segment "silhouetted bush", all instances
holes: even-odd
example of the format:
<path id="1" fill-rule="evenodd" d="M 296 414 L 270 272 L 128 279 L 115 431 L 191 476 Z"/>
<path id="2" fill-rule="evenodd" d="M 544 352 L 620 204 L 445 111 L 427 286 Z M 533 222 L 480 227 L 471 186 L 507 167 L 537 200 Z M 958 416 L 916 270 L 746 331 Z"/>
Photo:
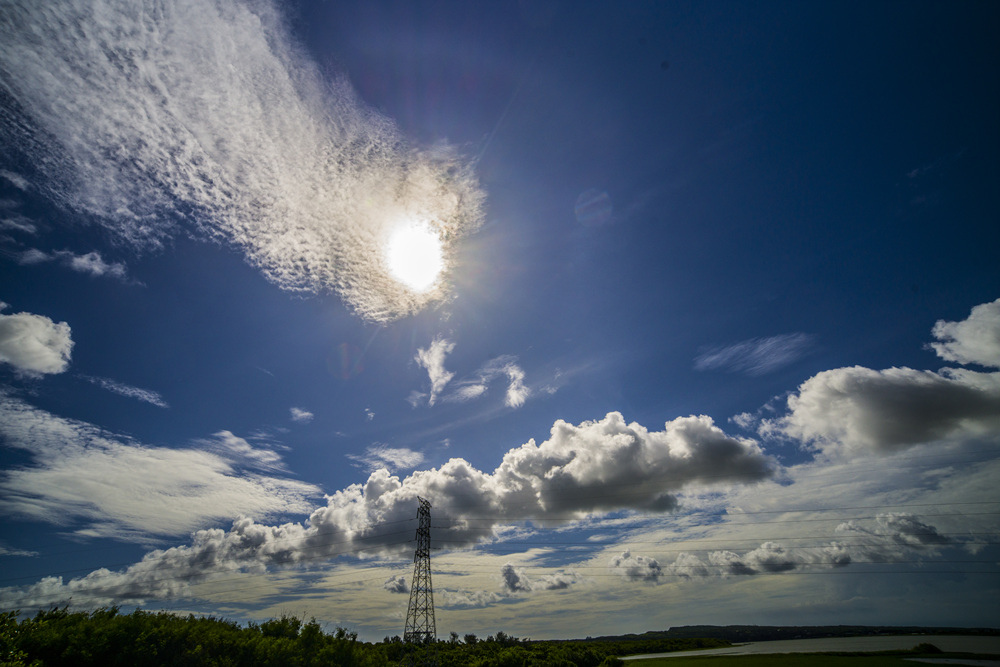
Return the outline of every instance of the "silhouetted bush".
<path id="1" fill-rule="evenodd" d="M 912 649 L 914 653 L 932 654 L 936 654 L 944 652 L 934 644 L 924 642 L 919 644 Z"/>

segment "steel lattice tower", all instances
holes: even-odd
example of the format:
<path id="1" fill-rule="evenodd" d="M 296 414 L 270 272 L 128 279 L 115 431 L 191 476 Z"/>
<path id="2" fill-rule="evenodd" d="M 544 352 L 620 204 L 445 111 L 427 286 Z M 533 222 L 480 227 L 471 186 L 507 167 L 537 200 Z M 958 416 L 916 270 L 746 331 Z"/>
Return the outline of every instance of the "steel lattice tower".
<path id="1" fill-rule="evenodd" d="M 416 533 L 416 545 L 409 603 L 404 635 L 404 642 L 430 642 L 436 638 L 436 628 L 434 612 L 430 562 L 430 536 L 431 518 L 430 513 L 431 505 L 428 500 L 418 497 L 419 504 L 418 513 L 419 524 Z"/>

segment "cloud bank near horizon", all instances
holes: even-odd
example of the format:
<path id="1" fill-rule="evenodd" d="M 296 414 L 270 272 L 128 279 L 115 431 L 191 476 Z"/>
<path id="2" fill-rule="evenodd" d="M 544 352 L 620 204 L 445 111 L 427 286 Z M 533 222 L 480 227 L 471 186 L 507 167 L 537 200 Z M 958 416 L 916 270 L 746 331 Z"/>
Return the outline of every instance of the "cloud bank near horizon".
<path id="1" fill-rule="evenodd" d="M 469 546 L 497 538 L 502 527 L 514 521 L 530 520 L 540 525 L 559 526 L 590 515 L 619 510 L 673 511 L 679 506 L 676 494 L 684 489 L 755 483 L 772 476 L 774 462 L 751 440 L 730 438 L 707 417 L 686 417 L 667 422 L 663 431 L 650 431 L 636 423 L 627 423 L 619 413 L 609 413 L 604 419 L 573 425 L 557 420 L 547 440 L 537 445 L 533 440 L 507 452 L 494 473 L 481 472 L 462 459 L 455 457 L 437 469 L 418 471 L 402 479 L 381 468 L 372 473 L 365 484 L 356 484 L 328 496 L 327 504 L 314 510 L 306 522 L 268 526 L 247 517 L 238 518 L 229 530 L 211 529 L 195 531 L 190 544 L 150 552 L 139 562 L 119 572 L 101 570 L 64 583 L 60 577 L 48 577 L 29 587 L 0 589 L 0 600 L 17 600 L 20 606 L 68 602 L 101 604 L 120 599 L 137 600 L 175 596 L 184 593 L 190 585 L 233 570 L 257 571 L 349 554 L 357 556 L 398 556 L 410 547 L 411 529 L 401 530 L 412 519 L 417 496 L 431 498 L 443 529 L 439 540 L 451 547 Z M 543 578 L 532 584 L 533 588 L 560 588 L 563 580 Z"/>
<path id="2" fill-rule="evenodd" d="M 0 599 L 22 607 L 67 603 L 94 604 L 184 596 L 193 585 L 228 571 L 258 572 L 346 555 L 358 558 L 398 557 L 409 549 L 416 496 L 433 499 L 439 543 L 453 549 L 505 539 L 510 523 L 530 520 L 536 527 L 561 528 L 583 518 L 619 511 L 673 512 L 679 508 L 678 493 L 744 489 L 773 477 L 779 466 L 754 440 L 727 435 L 706 416 L 681 417 L 665 423 L 663 431 L 651 431 L 613 411 L 602 419 L 573 425 L 557 419 L 547 440 L 510 449 L 492 473 L 480 471 L 460 457 L 400 479 L 384 468 L 373 471 L 366 481 L 335 492 L 302 523 L 266 525 L 242 516 L 227 530 L 217 528 L 195 531 L 189 544 L 150 552 L 139 562 L 121 571 L 99 570 L 69 581 L 50 576 L 30 586 L 0 589 Z M 811 465 L 831 465 L 833 454 L 852 460 L 870 456 L 889 461 L 898 451 L 919 444 L 995 439 L 1000 432 L 995 416 L 965 395 L 981 389 L 980 400 L 992 406 L 997 375 L 952 368 L 937 373 L 907 369 L 874 370 L 856 367 L 822 372 L 806 381 L 789 399 L 787 414 L 763 426 L 828 456 L 816 458 Z M 718 549 L 700 553 L 682 552 L 669 562 L 627 550 L 612 555 L 607 567 L 629 583 L 657 585 L 669 577 L 676 580 L 789 572 L 808 567 L 838 568 L 855 563 L 896 563 L 914 555 L 937 556 L 942 549 L 964 545 L 915 514 L 882 512 L 872 522 L 846 521 L 837 526 L 835 539 L 813 547 L 787 547 L 772 539 L 746 551 Z M 484 606 L 523 592 L 563 588 L 576 582 L 576 575 L 529 578 L 525 570 L 513 565 L 501 570 L 501 591 L 443 591 L 442 602 L 452 608 Z M 902 417 L 928 408 L 926 392 L 960 392 L 962 400 L 947 401 L 902 431 L 894 430 Z M 955 325 L 948 334 L 953 345 L 983 339 L 982 330 Z M 226 445 L 246 461 L 259 463 L 263 454 L 247 446 Z M 839 390 L 839 399 L 812 400 L 830 390 Z M 837 384 L 834 380 L 854 375 L 864 381 Z M 233 434 L 219 433 L 220 447 L 234 440 Z M 389 581 L 385 589 L 403 590 L 405 583 Z"/>
<path id="3" fill-rule="evenodd" d="M 290 37 L 275 3 L 220 0 L 198 3 L 168 0 L 153 7 L 116 0 L 72 0 L 55 6 L 25 0 L 9 3 L 0 22 L 0 87 L 7 101 L 0 109 L 0 139 L 38 173 L 30 176 L 41 192 L 62 207 L 95 218 L 118 239 L 137 249 L 160 248 L 180 233 L 232 245 L 282 289 L 303 292 L 335 291 L 356 314 L 381 323 L 402 317 L 446 297 L 446 286 L 420 294 L 404 288 L 390 276 L 384 257 L 385 246 L 394 229 L 417 220 L 430 225 L 441 237 L 447 264 L 454 242 L 480 225 L 484 196 L 468 162 L 444 144 L 428 149 L 411 146 L 392 121 L 364 104 L 344 78 L 328 82 Z"/>

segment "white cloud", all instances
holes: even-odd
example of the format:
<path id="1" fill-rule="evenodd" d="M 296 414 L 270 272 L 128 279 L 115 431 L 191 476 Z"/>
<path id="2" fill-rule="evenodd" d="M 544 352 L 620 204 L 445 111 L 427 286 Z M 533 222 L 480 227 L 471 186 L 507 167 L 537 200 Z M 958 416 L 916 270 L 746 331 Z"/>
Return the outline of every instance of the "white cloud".
<path id="1" fill-rule="evenodd" d="M 30 186 L 29 182 L 23 177 L 15 173 L 8 170 L 4 170 L 0 169 L 0 177 L 6 180 L 22 191 L 26 191 Z"/>
<path id="2" fill-rule="evenodd" d="M 505 402 L 507 406 L 516 408 L 522 406 L 530 395 L 530 391 L 524 384 L 525 375 L 522 369 L 513 363 L 507 363 L 504 368 L 510 382 L 506 394 Z"/>
<path id="3" fill-rule="evenodd" d="M 924 444 L 958 444 L 981 439 L 996 439 L 1000 434 L 1000 372 L 985 373 L 964 369 L 946 368 L 936 372 L 901 367 L 878 370 L 855 366 L 823 371 L 805 381 L 787 400 L 787 413 L 779 418 L 762 420 L 759 431 L 764 435 L 778 434 L 801 440 L 805 445 L 830 454 L 889 453 Z M 961 322 L 937 321 L 932 333 L 942 342 L 930 344 L 944 359 L 1000 367 L 1000 300 L 974 307 L 968 319 Z"/>
<path id="4" fill-rule="evenodd" d="M 275 2 L 164 2 L 155 13 L 119 0 L 69 0 L 56 6 L 23 0 L 7 5 L 7 20 L 0 29 L 0 74 L 19 117 L 0 126 L 0 141 L 21 151 L 41 172 L 40 191 L 71 210 L 93 216 L 120 240 L 141 248 L 157 247 L 180 233 L 229 242 L 280 288 L 299 291 L 336 291 L 355 312 L 372 321 L 393 320 L 446 297 L 446 286 L 420 294 L 401 288 L 388 271 L 383 251 L 394 229 L 409 220 L 429 221 L 444 242 L 445 264 L 451 261 L 454 242 L 481 224 L 483 196 L 468 161 L 443 144 L 427 150 L 410 146 L 392 121 L 364 105 L 345 79 L 328 81 L 292 42 Z"/>
<path id="5" fill-rule="evenodd" d="M 319 489 L 309 484 L 240 470 L 275 466 L 277 454 L 253 448 L 225 430 L 200 445 L 212 451 L 145 446 L 123 436 L 115 436 L 85 422 L 58 417 L 8 395 L 0 395 L 0 433 L 6 446 L 30 452 L 32 463 L 0 475 L 0 504 L 8 514 L 64 525 L 86 522 L 80 534 L 116 536 L 120 538 L 146 540 L 151 535 L 181 535 L 208 523 L 241 515 L 265 517 L 287 512 L 305 512 L 310 506 L 306 499 L 319 494 Z"/>
<path id="6" fill-rule="evenodd" d="M 840 524 L 835 528 L 836 538 L 825 545 L 804 547 L 798 546 L 789 548 L 776 541 L 767 541 L 748 551 L 740 553 L 729 550 L 716 550 L 707 554 L 707 562 L 689 553 L 682 553 L 671 563 L 664 567 L 665 571 L 683 579 L 714 576 L 748 576 L 795 571 L 808 567 L 810 571 L 845 567 L 855 562 L 866 563 L 893 563 L 912 558 L 914 554 L 937 555 L 942 547 L 954 544 L 952 540 L 940 533 L 937 528 L 911 514 L 886 512 L 878 514 L 873 521 L 851 520 Z"/>
<path id="7" fill-rule="evenodd" d="M 476 591 L 455 590 L 445 589 L 435 598 L 440 603 L 437 605 L 444 609 L 465 609 L 486 607 L 503 600 L 503 596 L 495 592 L 482 590 Z"/>
<path id="8" fill-rule="evenodd" d="M 252 446 L 246 439 L 237 436 L 226 429 L 213 434 L 211 438 L 195 440 L 195 444 L 214 453 L 231 464 L 235 467 L 246 467 L 272 471 L 285 471 L 286 469 L 279 454 L 270 449 Z"/>
<path id="9" fill-rule="evenodd" d="M 450 402 L 466 402 L 483 396 L 488 390 L 488 384 L 501 377 L 506 377 L 508 381 L 508 387 L 505 394 L 505 406 L 514 408 L 521 407 L 532 393 L 530 388 L 524 384 L 525 373 L 516 362 L 516 358 L 508 355 L 504 355 L 491 360 L 477 370 L 475 379 L 464 381 L 443 399 Z"/>
<path id="10" fill-rule="evenodd" d="M 0 229 L 12 231 L 16 231 L 29 234 L 37 234 L 37 227 L 32 220 L 22 215 L 13 215 L 0 219 Z"/>
<path id="11" fill-rule="evenodd" d="M 94 251 L 80 255 L 67 250 L 56 251 L 50 254 L 34 248 L 21 252 L 18 262 L 23 265 L 29 265 L 52 261 L 60 260 L 63 265 L 72 270 L 98 277 L 111 277 L 127 282 L 127 270 L 124 264 L 116 262 L 106 262 L 98 252 Z"/>
<path id="12" fill-rule="evenodd" d="M 21 253 L 18 259 L 18 263 L 22 265 L 31 265 L 51 261 L 53 257 L 40 250 L 32 248 Z"/>
<path id="13" fill-rule="evenodd" d="M 143 389 L 115 381 L 108 378 L 81 375 L 82 378 L 107 390 L 129 398 L 133 398 L 163 408 L 168 408 L 169 406 L 159 393 L 151 390 Z"/>
<path id="14" fill-rule="evenodd" d="M 9 315 L 0 315 L 0 361 L 13 365 L 18 372 L 28 376 L 63 373 L 68 367 L 73 345 L 70 327 L 66 322 L 55 323 L 45 316 L 22 312 Z"/>
<path id="15" fill-rule="evenodd" d="M 38 552 L 6 547 L 0 544 L 0 556 L 11 556 L 30 557 L 39 556 Z"/>
<path id="16" fill-rule="evenodd" d="M 420 452 L 404 448 L 392 448 L 382 444 L 377 444 L 367 448 L 364 455 L 346 455 L 350 459 L 362 463 L 369 472 L 384 468 L 390 471 L 412 469 L 424 461 L 424 455 Z"/>
<path id="17" fill-rule="evenodd" d="M 502 566 L 500 574 L 501 587 L 505 594 L 511 594 L 534 591 L 557 590 L 562 590 L 580 582 L 577 574 L 572 572 L 559 572 L 543 575 L 539 577 L 529 577 L 523 568 L 517 567 L 508 562 Z"/>
<path id="18" fill-rule="evenodd" d="M 928 344 L 939 356 L 946 360 L 964 364 L 972 363 L 1000 369 L 1000 298 L 992 302 L 978 305 L 973 308 L 968 318 L 959 322 L 937 321 L 932 330 L 932 334 L 940 341 Z"/>
<path id="19" fill-rule="evenodd" d="M 297 407 L 290 407 L 290 413 L 292 421 L 303 423 L 307 423 L 313 420 L 314 416 L 313 412 Z"/>
<path id="20" fill-rule="evenodd" d="M 314 510 L 305 524 L 261 525 L 248 518 L 238 519 L 228 531 L 217 529 L 195 531 L 191 544 L 149 553 L 141 562 L 119 572 L 98 571 L 65 583 L 60 579 L 46 579 L 32 587 L 0 590 L 0 598 L 22 600 L 25 608 L 45 598 L 47 605 L 68 600 L 140 599 L 182 595 L 194 583 L 234 569 L 260 569 L 349 553 L 358 556 L 405 553 L 412 547 L 408 539 L 399 538 L 400 522 L 413 521 L 417 495 L 431 499 L 436 517 L 448 520 L 437 534 L 451 546 L 471 545 L 499 534 L 506 523 L 528 519 L 548 525 L 565 524 L 588 513 L 625 509 L 675 510 L 677 503 L 671 494 L 682 488 L 711 488 L 720 484 L 751 484 L 770 475 L 771 462 L 752 441 L 730 438 L 705 417 L 680 418 L 667 423 L 664 431 L 650 432 L 636 423 L 626 425 L 620 414 L 610 413 L 604 419 L 575 426 L 559 421 L 553 426 L 550 439 L 537 446 L 533 441 L 509 451 L 494 474 L 483 473 L 461 459 L 453 459 L 436 469 L 415 472 L 402 480 L 382 468 L 372 473 L 365 484 L 356 484 L 327 496 L 327 504 Z M 202 519 L 211 507 L 220 515 L 241 495 L 234 492 L 229 498 L 215 487 L 227 481 L 231 466 L 224 462 L 204 488 L 223 498 L 181 498 L 135 526 L 171 520 L 193 522 L 187 511 Z M 0 419 L 0 424 L 20 424 L 39 440 L 39 432 L 26 424 L 39 420 L 51 434 L 44 439 L 53 447 L 57 430 L 63 433 L 62 441 L 89 439 L 99 452 L 112 447 L 95 428 L 37 412 L 46 418 Z M 495 593 L 445 591 L 441 599 L 447 607 L 482 606 L 504 598 Z M 162 502 L 156 486 L 144 489 L 135 511 Z M 282 481 L 270 479 L 275 495 L 284 490 L 287 499 L 281 509 L 298 509 L 290 500 L 302 488 L 282 489 Z M 536 579 L 540 588 L 562 588 L 573 574 Z M 168 451 L 182 459 L 205 452 Z M 182 477 L 180 461 L 164 468 Z M 87 461 L 87 470 L 103 473 L 104 466 Z M 26 434 L 14 434 L 13 442 L 29 439 Z M 242 497 L 244 509 L 255 506 Z"/>
<path id="21" fill-rule="evenodd" d="M 524 572 L 523 568 L 515 568 L 512 564 L 508 563 L 501 568 L 501 583 L 504 590 L 510 593 L 514 593 L 522 591 L 529 591 L 532 589 L 531 584 Z"/>
<path id="22" fill-rule="evenodd" d="M 826 452 L 872 452 L 885 453 L 932 442 L 962 442 L 983 437 L 996 438 L 1000 432 L 1000 373 L 979 373 L 958 369 L 945 369 L 941 372 L 921 371 L 908 368 L 892 368 L 880 371 L 856 366 L 820 372 L 806 381 L 788 399 L 788 414 L 775 420 L 765 420 L 762 424 L 763 432 L 777 432 L 800 440 Z"/>
<path id="23" fill-rule="evenodd" d="M 383 583 L 383 589 L 391 593 L 409 593 L 410 589 L 406 581 L 405 575 L 394 575 Z"/>
<path id="24" fill-rule="evenodd" d="M 612 559 L 609 565 L 610 569 L 630 581 L 640 581 L 658 583 L 663 571 L 656 559 L 640 555 L 633 555 L 630 551 L 626 550 Z"/>
<path id="25" fill-rule="evenodd" d="M 486 393 L 487 389 L 487 385 L 476 382 L 472 384 L 465 384 L 455 389 L 452 393 L 448 395 L 447 400 L 454 402 L 466 402 L 480 397 Z"/>
<path id="26" fill-rule="evenodd" d="M 364 413 L 365 411 L 366 419 L 368 422 L 373 421 L 375 414 L 370 408 L 365 408 Z"/>
<path id="27" fill-rule="evenodd" d="M 434 405 L 438 396 L 453 376 L 453 373 L 446 371 L 444 367 L 444 358 L 454 349 L 455 343 L 444 338 L 435 338 L 427 349 L 419 348 L 415 359 L 420 366 L 427 370 L 431 384 L 431 388 L 428 400 L 429 405 Z"/>
<path id="28" fill-rule="evenodd" d="M 813 344 L 813 336 L 799 332 L 768 337 L 750 339 L 726 346 L 708 348 L 702 351 L 695 360 L 695 369 L 700 370 L 724 370 L 732 372 L 741 372 L 751 375 L 761 375 L 774 371 L 795 361 L 803 356 Z"/>
<path id="29" fill-rule="evenodd" d="M 494 475 L 510 495 L 507 505 L 522 504 L 529 514 L 543 518 L 548 513 L 597 511 L 623 507 L 668 510 L 676 505 L 675 492 L 689 485 L 728 481 L 748 483 L 770 476 L 771 463 L 754 441 L 729 437 L 706 416 L 682 417 L 666 423 L 663 431 L 650 431 L 636 423 L 626 424 L 622 416 L 614 411 L 601 420 L 574 425 L 558 420 L 552 428 L 550 439 L 537 446 L 533 441 L 509 451 Z"/>
<path id="30" fill-rule="evenodd" d="M 126 268 L 124 264 L 115 262 L 109 263 L 104 260 L 98 252 L 94 251 L 81 255 L 77 255 L 68 251 L 61 251 L 56 253 L 72 270 L 96 276 L 107 276 L 122 279 L 126 279 Z"/>

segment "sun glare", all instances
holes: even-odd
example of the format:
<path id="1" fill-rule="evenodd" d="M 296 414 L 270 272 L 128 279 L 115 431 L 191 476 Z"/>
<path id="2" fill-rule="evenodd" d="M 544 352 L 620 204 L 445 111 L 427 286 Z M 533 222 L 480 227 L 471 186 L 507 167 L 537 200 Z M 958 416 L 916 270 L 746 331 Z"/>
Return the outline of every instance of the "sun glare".
<path id="1" fill-rule="evenodd" d="M 386 251 L 386 260 L 391 276 L 413 291 L 422 292 L 431 288 L 442 271 L 444 264 L 441 239 L 437 233 L 427 225 L 417 224 L 409 224 L 398 229 L 390 237 Z"/>

